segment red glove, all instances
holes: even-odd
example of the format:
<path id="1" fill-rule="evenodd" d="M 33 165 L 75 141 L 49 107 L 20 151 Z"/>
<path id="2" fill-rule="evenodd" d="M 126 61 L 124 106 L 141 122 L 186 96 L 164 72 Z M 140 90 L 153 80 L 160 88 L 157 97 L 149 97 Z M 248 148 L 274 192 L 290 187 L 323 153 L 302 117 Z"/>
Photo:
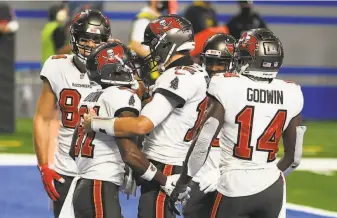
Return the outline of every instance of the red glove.
<path id="1" fill-rule="evenodd" d="M 42 181 L 44 185 L 44 187 L 47 193 L 52 200 L 55 201 L 60 197 L 55 188 L 54 184 L 54 180 L 56 180 L 62 183 L 64 183 L 65 182 L 63 178 L 53 170 L 54 169 L 49 168 L 48 164 L 44 164 L 41 166 L 39 166 L 40 174 L 41 172 Z"/>

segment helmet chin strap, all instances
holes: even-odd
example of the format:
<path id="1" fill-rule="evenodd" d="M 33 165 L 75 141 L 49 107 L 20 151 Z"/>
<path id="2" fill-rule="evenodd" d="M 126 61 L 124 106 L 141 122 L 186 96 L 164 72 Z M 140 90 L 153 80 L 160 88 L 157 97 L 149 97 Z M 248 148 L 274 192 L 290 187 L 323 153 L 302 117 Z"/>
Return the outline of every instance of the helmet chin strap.
<path id="1" fill-rule="evenodd" d="M 85 58 L 82 54 L 81 56 L 83 57 L 78 58 L 80 62 L 84 64 L 85 66 L 86 62 L 86 56 Z"/>
<path id="2" fill-rule="evenodd" d="M 172 47 L 168 53 L 164 62 L 158 65 L 158 68 L 159 72 L 164 72 L 166 68 L 165 66 L 166 64 L 172 56 L 173 52 L 176 47 L 176 46 L 175 42 L 172 46 Z"/>
<path id="3" fill-rule="evenodd" d="M 137 80 L 133 80 L 131 83 L 131 89 L 136 90 L 139 88 L 139 82 Z"/>
<path id="4" fill-rule="evenodd" d="M 247 64 L 246 64 L 242 66 L 241 67 L 240 69 L 239 74 L 244 74 L 244 73 L 249 66 L 248 62 Z"/>

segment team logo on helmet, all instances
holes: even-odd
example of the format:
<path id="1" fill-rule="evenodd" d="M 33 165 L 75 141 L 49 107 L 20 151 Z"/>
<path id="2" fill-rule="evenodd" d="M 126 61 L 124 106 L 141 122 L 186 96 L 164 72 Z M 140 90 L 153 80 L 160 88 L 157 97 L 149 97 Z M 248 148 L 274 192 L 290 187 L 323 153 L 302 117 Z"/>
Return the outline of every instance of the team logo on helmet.
<path id="1" fill-rule="evenodd" d="M 124 50 L 122 46 L 120 45 L 119 45 L 112 48 L 107 48 L 101 51 L 96 55 L 97 69 L 99 70 L 106 64 L 112 63 L 116 63 L 123 59 L 124 54 Z"/>
<path id="2" fill-rule="evenodd" d="M 232 55 L 234 54 L 234 44 L 226 44 L 226 47 L 229 53 Z"/>
<path id="3" fill-rule="evenodd" d="M 168 18 L 161 19 L 156 21 L 152 23 L 151 22 L 150 28 L 153 33 L 157 35 L 160 34 L 162 34 L 170 30 L 175 28 L 180 29 L 182 29 L 182 27 L 180 23 L 176 18 L 172 17 L 166 17 Z"/>
<path id="4" fill-rule="evenodd" d="M 251 35 L 250 36 L 247 32 L 243 34 L 239 40 L 239 49 L 241 50 L 245 50 L 253 57 L 255 57 L 255 51 L 257 47 L 258 41 L 255 36 Z"/>

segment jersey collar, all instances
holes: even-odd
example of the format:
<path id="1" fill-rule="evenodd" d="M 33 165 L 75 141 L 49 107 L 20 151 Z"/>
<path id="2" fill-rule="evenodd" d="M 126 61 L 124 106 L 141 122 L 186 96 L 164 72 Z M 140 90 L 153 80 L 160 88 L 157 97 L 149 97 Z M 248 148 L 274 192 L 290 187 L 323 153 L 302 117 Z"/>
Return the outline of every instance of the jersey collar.
<path id="1" fill-rule="evenodd" d="M 166 69 L 168 69 L 179 66 L 189 66 L 194 64 L 193 60 L 192 59 L 189 55 L 185 56 L 184 56 L 174 61 L 167 66 Z"/>

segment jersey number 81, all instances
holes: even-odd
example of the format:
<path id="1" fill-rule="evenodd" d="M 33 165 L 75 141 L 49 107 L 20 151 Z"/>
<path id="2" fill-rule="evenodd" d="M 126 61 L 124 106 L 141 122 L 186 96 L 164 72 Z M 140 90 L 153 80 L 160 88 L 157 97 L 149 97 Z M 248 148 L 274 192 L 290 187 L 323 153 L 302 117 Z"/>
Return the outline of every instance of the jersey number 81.
<path id="1" fill-rule="evenodd" d="M 80 104 L 81 95 L 77 90 L 73 89 L 63 89 L 60 93 L 59 104 L 61 112 L 61 121 L 63 126 L 67 128 L 75 129 L 76 125 L 78 124 L 80 117 L 78 110 L 79 102 Z"/>

